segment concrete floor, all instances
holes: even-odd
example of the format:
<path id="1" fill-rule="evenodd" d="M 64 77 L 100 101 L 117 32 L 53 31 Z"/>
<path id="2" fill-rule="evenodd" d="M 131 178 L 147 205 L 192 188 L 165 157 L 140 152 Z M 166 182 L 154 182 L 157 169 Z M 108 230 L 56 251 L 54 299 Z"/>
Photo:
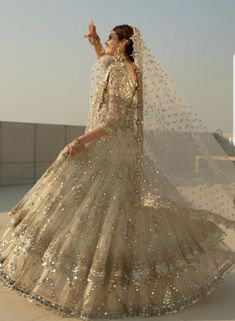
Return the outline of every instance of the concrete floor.
<path id="1" fill-rule="evenodd" d="M 224 321 L 226 320 L 235 321 L 235 268 L 232 272 L 225 274 L 223 283 L 218 285 L 216 289 L 209 295 L 202 298 L 196 303 L 187 308 L 182 310 L 175 314 L 149 318 L 149 320 L 162 320 L 171 321 L 169 320 L 186 321 L 196 320 L 205 321 L 210 320 Z M 48 311 L 40 307 L 33 303 L 28 302 L 25 298 L 11 291 L 0 282 L 0 321 L 61 321 L 66 319 L 61 317 L 50 311 Z M 27 192 L 32 185 L 17 186 L 0 187 L 0 234 L 1 236 L 9 219 L 8 212 L 13 205 Z M 134 318 L 138 321 L 146 320 L 146 318 L 137 317 L 139 318 Z M 69 318 L 72 321 L 76 321 L 79 319 Z M 124 320 L 130 320 L 130 318 L 124 318 Z M 96 319 L 102 321 L 108 319 Z"/>

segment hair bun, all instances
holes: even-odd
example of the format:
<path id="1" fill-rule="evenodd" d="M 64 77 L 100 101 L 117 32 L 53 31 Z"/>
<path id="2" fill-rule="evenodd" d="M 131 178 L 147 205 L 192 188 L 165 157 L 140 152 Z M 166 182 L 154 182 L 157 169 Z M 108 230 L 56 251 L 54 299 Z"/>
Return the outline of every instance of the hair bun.
<path id="1" fill-rule="evenodd" d="M 127 25 L 119 25 L 113 28 L 114 32 L 115 31 L 118 36 L 118 38 L 119 40 L 126 39 L 125 50 L 126 55 L 130 58 L 130 60 L 134 62 L 133 52 L 134 46 L 133 40 L 131 38 L 133 34 L 133 29 L 131 26 Z"/>

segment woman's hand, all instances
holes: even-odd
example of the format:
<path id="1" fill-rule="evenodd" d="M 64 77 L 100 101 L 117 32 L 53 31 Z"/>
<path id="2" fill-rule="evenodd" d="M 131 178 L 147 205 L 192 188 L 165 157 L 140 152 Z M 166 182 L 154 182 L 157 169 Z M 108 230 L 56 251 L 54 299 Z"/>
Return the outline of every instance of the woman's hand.
<path id="1" fill-rule="evenodd" d="M 79 144 L 75 141 L 72 141 L 72 142 L 67 145 L 66 144 L 65 151 L 64 150 L 63 154 L 69 157 L 71 157 L 75 154 L 80 153 L 83 149 L 84 151 L 84 147 Z"/>
<path id="2" fill-rule="evenodd" d="M 84 37 L 88 38 L 90 42 L 94 47 L 96 54 L 98 58 L 105 54 L 105 50 L 102 45 L 99 37 L 96 31 L 96 27 L 92 21 L 89 25 L 89 31 L 87 35 L 84 35 Z"/>
<path id="3" fill-rule="evenodd" d="M 96 128 L 91 129 L 85 134 L 74 139 L 72 142 L 65 146 L 64 150 L 62 153 L 62 154 L 70 157 L 71 156 L 75 153 L 79 153 L 84 150 L 85 150 L 91 145 L 98 139 L 105 135 L 107 135 L 107 131 L 101 126 L 97 126 Z M 76 141 L 78 140 L 79 142 Z"/>
<path id="4" fill-rule="evenodd" d="M 88 34 L 84 35 L 84 37 L 88 38 L 90 42 L 94 42 L 95 40 L 99 39 L 99 37 L 96 31 L 96 27 L 93 21 L 92 19 L 92 21 L 89 25 L 89 30 Z"/>

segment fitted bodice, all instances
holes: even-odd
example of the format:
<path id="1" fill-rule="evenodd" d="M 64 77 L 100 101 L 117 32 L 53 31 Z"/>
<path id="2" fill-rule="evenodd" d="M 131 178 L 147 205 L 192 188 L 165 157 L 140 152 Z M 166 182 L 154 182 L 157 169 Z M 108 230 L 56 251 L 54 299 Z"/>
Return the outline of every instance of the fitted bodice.
<path id="1" fill-rule="evenodd" d="M 111 108 L 110 97 L 110 84 L 112 81 L 110 78 L 110 74 L 114 68 L 119 71 L 120 79 L 115 79 L 115 85 L 113 85 L 113 90 L 118 91 L 115 97 L 115 103 L 118 110 L 115 116 L 119 115 L 114 121 L 118 122 L 116 126 L 119 132 L 120 130 L 133 131 L 135 130 L 136 110 L 138 100 L 137 95 L 136 84 L 133 80 L 127 69 L 118 62 L 114 61 L 107 69 L 102 80 L 101 80 L 96 89 L 96 94 L 92 108 L 93 110 L 92 116 L 91 127 L 94 128 L 103 123 L 107 118 Z"/>

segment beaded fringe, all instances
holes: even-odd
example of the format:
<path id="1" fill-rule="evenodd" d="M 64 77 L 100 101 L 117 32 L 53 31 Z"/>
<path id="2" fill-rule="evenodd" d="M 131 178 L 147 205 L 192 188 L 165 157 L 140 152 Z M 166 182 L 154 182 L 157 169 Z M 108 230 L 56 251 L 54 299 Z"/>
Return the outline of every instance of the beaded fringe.
<path id="1" fill-rule="evenodd" d="M 184 296 L 172 304 L 166 307 L 152 306 L 146 306 L 140 307 L 136 309 L 129 309 L 125 312 L 117 312 L 115 311 L 111 312 L 87 314 L 83 311 L 79 310 L 75 308 L 67 308 L 56 304 L 52 302 L 45 299 L 39 295 L 32 293 L 27 293 L 25 289 L 15 284 L 15 281 L 11 280 L 3 270 L 2 265 L 0 265 L 0 279 L 6 287 L 7 287 L 11 290 L 26 298 L 28 302 L 33 302 L 37 305 L 47 310 L 50 310 L 63 317 L 73 317 L 78 318 L 82 320 L 88 320 L 91 318 L 113 318 L 134 317 L 138 316 L 143 317 L 157 316 L 170 314 L 174 314 L 183 309 L 197 302 L 204 295 L 208 295 L 215 289 L 218 284 L 223 283 L 224 274 L 230 272 L 234 267 L 235 262 L 229 262 L 225 265 L 219 270 L 218 274 L 213 276 L 207 284 L 206 286 L 201 287 L 199 291 L 195 295 Z"/>

